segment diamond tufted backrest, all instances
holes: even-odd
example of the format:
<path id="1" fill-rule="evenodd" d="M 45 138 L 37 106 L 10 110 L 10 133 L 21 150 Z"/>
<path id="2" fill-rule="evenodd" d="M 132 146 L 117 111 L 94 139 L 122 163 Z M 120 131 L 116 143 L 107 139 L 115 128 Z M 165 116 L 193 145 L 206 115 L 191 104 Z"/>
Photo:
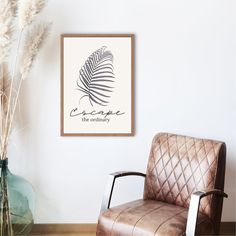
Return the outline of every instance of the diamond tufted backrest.
<path id="1" fill-rule="evenodd" d="M 162 201 L 184 207 L 189 207 L 190 199 L 192 193 L 198 190 L 211 189 L 217 188 L 222 190 L 224 189 L 225 157 L 226 150 L 224 142 L 196 138 L 166 133 L 162 133 L 155 136 L 152 144 L 151 151 L 148 163 L 144 189 L 144 199 L 149 199 Z M 218 221 L 221 216 L 221 201 L 215 197 L 206 197 L 202 199 L 199 211 Z"/>

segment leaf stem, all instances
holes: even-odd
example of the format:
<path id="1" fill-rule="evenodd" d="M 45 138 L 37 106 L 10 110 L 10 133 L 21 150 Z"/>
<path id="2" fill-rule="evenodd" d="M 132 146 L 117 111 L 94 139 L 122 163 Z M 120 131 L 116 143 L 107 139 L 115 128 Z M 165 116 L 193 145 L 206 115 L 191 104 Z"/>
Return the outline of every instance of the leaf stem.
<path id="1" fill-rule="evenodd" d="M 13 104 L 13 109 L 10 117 L 9 128 L 7 132 L 6 139 L 6 143 L 8 143 L 9 135 L 9 134 L 11 130 L 13 121 L 16 108 L 18 103 L 19 97 L 19 96 L 21 89 L 23 78 L 23 76 L 21 76 L 19 84 L 17 91 L 16 98 Z"/>
<path id="2" fill-rule="evenodd" d="M 1 120 L 0 125 L 1 139 L 0 143 L 1 151 L 0 149 L 1 155 L 2 153 L 2 149 L 3 145 L 2 140 L 3 142 L 3 125 L 4 119 L 3 114 L 4 116 L 3 105 L 3 96 L 2 92 L 3 94 L 4 83 L 3 85 L 4 81 L 4 75 L 3 64 L 1 64 L 0 67 L 1 72 L 1 76 L 0 81 L 2 81 L 1 86 L 0 96 L 1 96 L 0 104 L 1 118 L 0 116 Z M 2 155 L 0 157 L 0 159 L 2 159 Z"/>
<path id="3" fill-rule="evenodd" d="M 3 156 L 2 158 L 4 159 L 6 154 L 7 142 L 9 133 L 9 129 L 11 126 L 9 123 L 10 115 L 10 111 L 11 103 L 13 98 L 12 97 L 13 85 L 16 72 L 17 65 L 19 53 L 19 49 L 20 47 L 23 30 L 22 28 L 19 33 L 17 45 L 16 52 L 15 60 L 13 66 L 11 80 L 9 96 L 8 104 L 7 108 L 7 112 L 4 129 L 3 144 L 3 148 L 2 153 L 3 151 Z"/>

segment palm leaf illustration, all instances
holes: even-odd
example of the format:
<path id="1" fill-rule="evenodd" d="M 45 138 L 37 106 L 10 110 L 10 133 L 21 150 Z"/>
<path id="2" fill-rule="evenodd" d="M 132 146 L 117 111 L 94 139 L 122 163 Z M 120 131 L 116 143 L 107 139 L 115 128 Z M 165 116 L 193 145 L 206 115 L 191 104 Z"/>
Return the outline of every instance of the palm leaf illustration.
<path id="1" fill-rule="evenodd" d="M 84 95 L 80 99 L 80 100 L 85 97 L 88 97 L 90 103 L 93 107 L 93 103 L 103 106 L 109 105 L 109 99 L 112 92 L 113 87 L 110 86 L 113 81 L 114 83 L 113 62 L 113 55 L 110 51 L 106 51 L 106 47 L 104 46 L 92 53 L 88 58 L 85 63 L 82 67 L 79 72 L 79 78 L 77 81 L 78 90 L 80 90 Z"/>

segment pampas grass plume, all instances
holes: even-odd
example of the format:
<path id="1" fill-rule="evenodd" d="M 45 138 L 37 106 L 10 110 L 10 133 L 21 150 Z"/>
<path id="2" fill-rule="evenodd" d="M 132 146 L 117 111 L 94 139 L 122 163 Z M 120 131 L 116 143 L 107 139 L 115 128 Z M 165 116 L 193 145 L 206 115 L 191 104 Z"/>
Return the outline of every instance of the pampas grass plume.
<path id="1" fill-rule="evenodd" d="M 6 62 L 1 65 L 1 73 L 2 77 L 0 81 L 0 95 L 2 110 L 1 110 L 3 114 L 0 115 L 3 115 L 1 116 L 6 115 L 7 109 L 7 104 L 9 96 L 10 81 L 9 77 L 9 73 Z"/>
<path id="2" fill-rule="evenodd" d="M 13 14 L 14 10 L 13 11 L 13 6 L 9 0 L 1 0 L 0 3 L 0 64 L 7 60 L 6 59 L 9 54 L 9 47 L 11 43 L 12 29 Z"/>
<path id="3" fill-rule="evenodd" d="M 9 0 L 11 5 L 14 16 L 16 15 L 17 10 L 18 0 Z M 19 1 L 20 1 L 21 0 L 19 0 Z"/>
<path id="4" fill-rule="evenodd" d="M 27 77 L 32 66 L 36 56 L 41 48 L 44 41 L 48 34 L 51 27 L 51 23 L 46 23 L 48 24 L 40 24 L 33 29 L 27 36 L 25 44 L 21 62 L 22 62 L 20 70 L 23 81 Z"/>
<path id="5" fill-rule="evenodd" d="M 25 27 L 30 25 L 38 14 L 44 7 L 45 5 L 45 1 L 43 0 L 20 0 L 19 3 L 18 10 L 19 22 L 19 26 L 20 30 L 23 30 Z"/>
<path id="6" fill-rule="evenodd" d="M 36 27 L 35 27 L 26 34 L 26 39 L 21 60 L 18 59 L 20 53 L 22 37 L 32 27 L 27 27 L 34 21 L 36 16 L 41 12 L 45 5 L 45 0 L 0 0 L 0 159 L 2 160 L 7 158 L 7 148 L 11 131 L 13 126 L 16 108 L 19 103 L 19 98 L 22 82 L 28 75 L 35 59 L 38 53 L 41 48 L 46 37 L 48 35 L 51 24 L 40 24 Z M 10 52 L 11 46 L 15 45 L 11 43 L 14 41 L 12 36 L 16 28 L 18 28 L 18 38 L 15 50 L 13 63 L 7 63 L 12 64 L 10 73 L 8 72 L 8 68 L 6 63 Z M 15 23 L 15 15 L 18 19 L 18 27 L 13 27 L 13 23 Z M 20 63 L 20 75 L 18 73 L 18 67 Z"/>

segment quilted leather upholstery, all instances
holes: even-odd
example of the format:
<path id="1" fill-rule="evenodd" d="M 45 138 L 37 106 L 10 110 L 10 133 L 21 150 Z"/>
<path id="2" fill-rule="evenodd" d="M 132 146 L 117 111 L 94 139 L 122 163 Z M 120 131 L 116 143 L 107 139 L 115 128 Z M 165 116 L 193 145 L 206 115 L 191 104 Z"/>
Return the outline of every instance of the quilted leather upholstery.
<path id="1" fill-rule="evenodd" d="M 153 141 L 147 169 L 147 175 L 145 181 L 144 199 L 149 199 L 161 201 L 185 207 L 189 207 L 190 199 L 191 194 L 197 190 L 212 189 L 216 188 L 216 180 L 219 158 L 221 158 L 220 151 L 225 145 L 221 142 L 195 138 L 173 134 L 161 133 L 154 137 Z M 211 217 L 212 212 L 211 212 L 213 201 L 212 197 L 207 197 L 202 199 L 199 211 Z"/>
<path id="2" fill-rule="evenodd" d="M 144 195 L 143 200 L 139 200 L 116 207 L 111 208 L 101 213 L 97 228 L 97 236 L 148 236 L 150 235 L 161 236 L 184 235 L 186 225 L 188 208 L 191 194 L 197 190 L 212 189 L 217 189 L 224 190 L 225 161 L 226 157 L 226 145 L 222 142 L 165 133 L 161 133 L 154 137 L 148 162 L 144 190 Z M 215 196 L 203 198 L 200 207 L 200 211 L 197 222 L 197 233 L 215 235 L 219 233 L 223 198 Z"/>
<path id="3" fill-rule="evenodd" d="M 131 235 L 140 236 L 171 236 L 184 235 L 185 231 L 188 211 L 188 209 L 159 201 L 147 200 L 137 200 L 132 202 L 115 207 L 109 209 L 101 214 L 98 225 L 97 232 L 97 236 L 133 236 Z M 198 230 L 197 234 L 199 235 L 207 233 L 211 235 L 213 234 L 212 229 L 212 224 L 209 219 L 209 218 L 202 214 L 200 214 L 198 220 Z"/>

